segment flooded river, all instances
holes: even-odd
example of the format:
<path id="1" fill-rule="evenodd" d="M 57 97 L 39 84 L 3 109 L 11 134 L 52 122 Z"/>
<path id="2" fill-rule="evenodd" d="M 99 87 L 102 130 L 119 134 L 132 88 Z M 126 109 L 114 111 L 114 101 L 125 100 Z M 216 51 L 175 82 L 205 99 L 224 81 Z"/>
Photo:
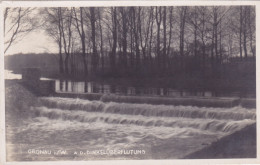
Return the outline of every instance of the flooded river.
<path id="1" fill-rule="evenodd" d="M 19 152 L 10 145 L 8 158 L 11 160 L 84 160 L 107 159 L 170 159 L 181 158 L 191 153 L 201 149 L 207 146 L 221 138 L 256 122 L 256 118 L 255 109 L 246 109 L 241 107 L 225 108 L 212 108 L 188 106 L 173 106 L 159 105 L 118 103 L 110 102 L 106 103 L 99 101 L 91 101 L 79 99 L 51 97 L 41 97 L 39 105 L 30 108 L 32 119 L 18 129 L 14 139 L 19 145 Z"/>
<path id="2" fill-rule="evenodd" d="M 79 160 L 124 159 L 175 159 L 182 158 L 189 154 L 199 150 L 224 137 L 247 126 L 256 122 L 256 109 L 249 109 L 238 106 L 230 108 L 219 108 L 186 106 L 138 104 L 92 101 L 75 98 L 45 97 L 38 97 L 39 103 L 26 109 L 21 109 L 29 112 L 29 117 L 16 127 L 11 129 L 7 133 L 7 160 L 12 161 L 31 161 L 54 160 Z M 104 84 L 89 82 L 78 82 L 55 80 L 55 92 L 83 93 L 114 93 L 119 95 L 130 95 L 133 97 L 142 95 L 159 97 L 163 96 L 172 97 L 188 96 L 197 97 L 216 97 L 213 91 L 191 91 L 157 88 L 144 88 L 113 86 Z M 16 75 L 6 71 L 5 75 L 7 79 L 21 79 L 21 75 Z M 230 97 L 240 97 L 235 93 L 227 95 Z M 227 96 L 223 92 L 221 96 Z"/>

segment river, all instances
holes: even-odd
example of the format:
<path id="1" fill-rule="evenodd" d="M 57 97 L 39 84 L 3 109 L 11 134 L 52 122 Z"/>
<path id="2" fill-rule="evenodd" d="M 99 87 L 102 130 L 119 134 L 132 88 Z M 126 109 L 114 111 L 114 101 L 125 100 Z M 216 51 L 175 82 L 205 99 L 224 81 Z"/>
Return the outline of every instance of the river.
<path id="1" fill-rule="evenodd" d="M 189 154 L 199 150 L 222 138 L 249 125 L 256 123 L 256 109 L 249 109 L 238 106 L 230 108 L 220 108 L 188 106 L 158 105 L 108 102 L 83 100 L 78 98 L 44 97 L 38 97 L 40 103 L 25 110 L 30 112 L 30 117 L 11 132 L 6 133 L 13 143 L 8 143 L 7 150 L 7 160 L 22 161 L 67 160 L 137 159 L 177 159 L 182 158 Z M 127 95 L 151 95 L 150 93 L 138 92 L 128 92 L 132 88 L 121 90 L 104 84 L 102 88 L 96 88 L 96 83 L 86 82 L 87 83 L 77 82 L 74 86 L 72 81 L 67 81 L 67 89 L 64 81 L 56 80 L 56 92 L 75 92 L 79 93 L 84 92 L 92 93 L 99 92 L 105 93 L 120 92 L 125 91 Z M 160 89 L 155 89 L 154 96 L 164 96 Z M 13 75 L 8 78 L 22 79 L 19 75 Z M 209 93 L 202 97 L 213 97 Z M 141 91 L 147 91 L 144 87 Z M 199 96 L 194 93 L 193 97 Z M 182 93 L 179 91 L 175 91 L 177 93 Z"/>
<path id="2" fill-rule="evenodd" d="M 110 102 L 106 103 L 99 101 L 91 101 L 73 98 L 45 97 L 40 97 L 41 104 L 30 108 L 32 119 L 22 126 L 17 131 L 15 137 L 17 141 L 20 141 L 20 155 L 15 152 L 9 152 L 14 154 L 8 157 L 15 157 L 16 160 L 80 160 L 113 159 L 174 159 L 181 158 L 189 154 L 205 147 L 225 136 L 230 134 L 256 122 L 256 118 L 255 109 L 248 109 L 240 107 L 226 108 L 212 108 L 188 106 L 168 106 L 164 105 L 132 104 Z"/>

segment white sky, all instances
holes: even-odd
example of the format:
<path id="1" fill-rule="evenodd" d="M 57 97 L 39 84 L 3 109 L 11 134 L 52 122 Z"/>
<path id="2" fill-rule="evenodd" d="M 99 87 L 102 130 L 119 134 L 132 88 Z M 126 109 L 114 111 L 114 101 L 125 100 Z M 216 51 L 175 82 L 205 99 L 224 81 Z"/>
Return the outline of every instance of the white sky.
<path id="1" fill-rule="evenodd" d="M 29 33 L 29 34 L 24 37 L 23 38 L 23 39 L 18 42 L 10 47 L 6 53 L 6 55 L 10 55 L 18 53 L 24 53 L 22 54 L 31 53 L 45 53 L 43 52 L 52 53 L 58 53 L 57 44 L 53 42 L 53 40 L 44 33 L 43 30 L 37 30 L 39 31 Z"/>

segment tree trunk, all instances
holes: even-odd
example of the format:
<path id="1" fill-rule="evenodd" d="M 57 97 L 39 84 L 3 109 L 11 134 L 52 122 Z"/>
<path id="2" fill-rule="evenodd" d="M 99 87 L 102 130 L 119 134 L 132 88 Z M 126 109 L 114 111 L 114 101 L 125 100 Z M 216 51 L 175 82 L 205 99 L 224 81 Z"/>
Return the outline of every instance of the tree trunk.
<path id="1" fill-rule="evenodd" d="M 69 73 L 69 55 L 66 55 L 65 59 L 64 63 L 65 61 L 65 72 L 67 76 Z"/>
<path id="2" fill-rule="evenodd" d="M 211 45 L 211 72 L 213 73 L 211 73 L 213 77 L 214 73 L 214 41 L 215 35 L 214 24 L 212 27 L 212 38 L 211 42 L 212 40 Z"/>
<path id="3" fill-rule="evenodd" d="M 136 59 L 136 68 L 138 72 L 140 68 L 140 53 L 139 44 L 138 29 L 138 21 L 136 21 L 136 12 L 134 7 L 133 10 L 133 14 L 134 26 L 133 24 L 134 28 L 134 33 L 135 43 Z M 140 10 L 138 13 L 138 18 L 140 14 Z"/>
<path id="4" fill-rule="evenodd" d="M 161 7 L 160 6 L 158 10 L 158 7 L 156 7 L 156 15 L 157 31 L 157 45 L 156 47 L 157 53 L 156 57 L 157 56 L 158 67 L 159 71 L 161 67 L 161 63 L 160 50 L 160 28 L 162 17 L 161 11 Z"/>
<path id="5" fill-rule="evenodd" d="M 254 58 L 255 56 L 255 47 L 253 45 L 253 35 L 252 28 L 255 26 L 252 24 L 251 11 L 252 13 L 251 8 L 252 7 L 247 7 L 249 8 L 248 12 L 248 16 L 249 24 L 248 22 L 250 37 L 250 44 L 251 52 L 253 56 Z"/>
<path id="6" fill-rule="evenodd" d="M 217 64 L 219 59 L 218 50 L 218 33 L 217 29 L 218 31 L 217 24 L 217 19 L 218 17 L 216 9 L 215 8 L 214 17 L 214 25 L 213 23 L 214 27 L 215 28 L 213 28 L 215 32 L 215 38 L 214 36 L 215 41 L 214 45 L 215 49 L 215 55 Z"/>
<path id="7" fill-rule="evenodd" d="M 245 58 L 247 58 L 247 32 L 246 34 L 247 30 L 247 19 L 249 19 L 245 16 L 247 16 L 247 7 L 245 7 L 244 10 L 244 19 L 243 34 L 243 38 L 244 36 L 243 41 L 244 50 Z"/>
<path id="8" fill-rule="evenodd" d="M 167 19 L 166 11 L 166 7 L 164 7 L 163 18 L 163 31 L 164 35 L 163 48 L 163 52 L 162 65 L 162 69 L 164 74 L 166 70 L 166 53 L 167 47 L 166 43 L 167 45 L 166 40 L 167 40 L 166 31 L 167 26 L 166 25 L 166 17 Z"/>
<path id="9" fill-rule="evenodd" d="M 62 51 L 62 38 L 61 23 L 61 8 L 58 8 L 58 23 L 59 35 L 59 39 L 58 43 L 59 47 L 59 70 L 60 74 L 63 74 L 64 72 L 63 62 Z"/>
<path id="10" fill-rule="evenodd" d="M 91 61 L 92 62 L 92 66 L 94 74 L 96 74 L 97 71 L 98 57 L 96 45 L 96 26 L 95 9 L 94 7 L 90 7 L 90 16 L 91 28 L 91 32 L 92 48 L 93 49 Z"/>
<path id="11" fill-rule="evenodd" d="M 100 8 L 98 8 L 98 14 L 99 22 L 100 36 L 100 47 L 101 57 L 101 61 L 102 73 L 104 76 L 104 57 L 103 42 L 103 35 L 101 23 L 101 17 Z"/>
<path id="12" fill-rule="evenodd" d="M 184 74 L 186 71 L 185 72 L 184 58 L 184 39 L 185 27 L 186 17 L 186 13 L 187 7 L 182 7 L 181 11 L 180 24 L 180 48 L 181 64 L 181 69 L 184 69 Z"/>
<path id="13" fill-rule="evenodd" d="M 117 43 L 117 9 L 118 8 L 114 7 L 115 8 L 111 7 L 112 16 L 113 28 L 113 41 L 112 50 L 110 54 L 110 65 L 112 73 L 116 72 L 115 71 L 116 66 L 114 65 L 116 65 L 115 60 L 116 53 Z"/>
<path id="14" fill-rule="evenodd" d="M 166 54 L 167 65 L 167 69 L 168 73 L 171 73 L 172 69 L 170 66 L 171 66 L 170 52 L 171 44 L 172 34 L 172 30 L 173 24 L 172 26 L 173 22 L 172 24 L 173 18 L 173 7 L 170 7 L 169 12 L 170 12 L 169 15 L 169 27 L 170 25 L 169 29 L 170 27 L 169 31 L 168 46 Z"/>
<path id="15" fill-rule="evenodd" d="M 243 28 L 242 30 L 243 24 L 243 12 L 242 14 L 243 10 L 242 6 L 240 6 L 240 25 L 239 38 L 239 42 L 240 54 L 240 58 L 242 61 L 242 32 Z"/>
<path id="16" fill-rule="evenodd" d="M 154 17 L 153 10 L 154 12 L 154 8 L 152 6 L 150 9 L 151 14 L 150 12 L 151 16 L 151 20 L 152 22 L 151 23 L 150 34 L 149 49 L 149 66 L 151 70 L 153 70 L 152 65 L 153 67 L 152 63 L 153 65 L 152 58 L 152 46 L 153 32 Z"/>
<path id="17" fill-rule="evenodd" d="M 122 33 L 123 37 L 122 39 L 123 55 L 123 66 L 125 67 L 125 71 L 127 67 L 127 31 L 128 33 L 127 25 L 128 27 L 127 23 L 128 21 L 127 14 L 124 8 L 121 8 L 122 25 L 123 32 Z"/>

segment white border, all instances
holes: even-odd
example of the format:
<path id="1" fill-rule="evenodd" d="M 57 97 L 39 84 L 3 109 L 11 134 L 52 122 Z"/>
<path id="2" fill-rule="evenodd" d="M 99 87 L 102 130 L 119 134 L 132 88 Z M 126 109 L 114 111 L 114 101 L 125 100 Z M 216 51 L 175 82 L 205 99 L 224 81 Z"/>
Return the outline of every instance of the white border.
<path id="1" fill-rule="evenodd" d="M 176 6 L 202 6 L 200 5 L 207 6 L 213 6 L 233 5 L 256 5 L 260 3 L 257 1 L 239 1 L 235 0 L 231 1 L 216 1 L 218 0 L 212 1 L 208 1 L 204 0 L 204 1 L 199 0 L 193 1 L 185 1 L 163 0 L 159 1 L 159 0 L 136 1 L 117 1 L 113 0 L 101 1 L 89 0 L 91 1 L 2 1 L 2 6 L 5 7 L 58 7 L 69 7 L 67 6 L 80 7 L 84 6 L 86 7 L 97 6 L 95 7 L 101 6 L 99 7 L 106 6 L 171 6 L 169 5 Z"/>
<path id="2" fill-rule="evenodd" d="M 256 1 L 183 1 L 137 1 L 132 1 L 54 1 L 0 1 L 0 68 L 0 122 L 1 126 L 0 133 L 0 164 L 7 164 L 5 165 L 16 164 L 32 165 L 37 164 L 62 164 L 66 165 L 77 164 L 91 164 L 95 165 L 104 164 L 164 164 L 218 164 L 260 164 L 259 155 L 259 136 L 257 136 L 257 159 L 192 159 L 156 160 L 119 160 L 97 161 L 59 161 L 51 162 L 47 161 L 43 162 L 37 162 L 33 161 L 29 162 L 6 162 L 5 131 L 5 124 L 4 85 L 4 72 L 3 29 L 3 8 L 6 7 L 60 7 L 75 6 L 73 7 L 82 6 L 147 6 L 198 6 L 205 5 L 203 6 L 224 5 L 256 5 L 256 46 L 259 45 L 259 39 L 260 25 L 257 21 L 258 19 L 260 22 L 260 2 Z M 258 46 L 256 48 L 256 71 L 257 83 L 259 83 L 259 67 L 257 64 L 260 64 L 258 55 L 260 52 L 260 47 Z M 257 107 L 260 105 L 260 101 L 258 97 L 260 90 L 257 85 Z M 260 124 L 257 117 L 257 128 L 257 132 L 259 132 Z M 259 117 L 259 112 L 258 108 L 257 109 L 257 115 Z"/>
<path id="3" fill-rule="evenodd" d="M 0 164 L 6 160 L 5 149 L 7 147 L 3 147 L 5 146 L 5 107 L 4 102 L 5 104 L 4 97 L 4 52 L 4 46 L 3 29 L 3 15 L 2 17 L 3 10 L 1 2 L 0 5 L 0 147 L 1 145 L 0 152 Z"/>

